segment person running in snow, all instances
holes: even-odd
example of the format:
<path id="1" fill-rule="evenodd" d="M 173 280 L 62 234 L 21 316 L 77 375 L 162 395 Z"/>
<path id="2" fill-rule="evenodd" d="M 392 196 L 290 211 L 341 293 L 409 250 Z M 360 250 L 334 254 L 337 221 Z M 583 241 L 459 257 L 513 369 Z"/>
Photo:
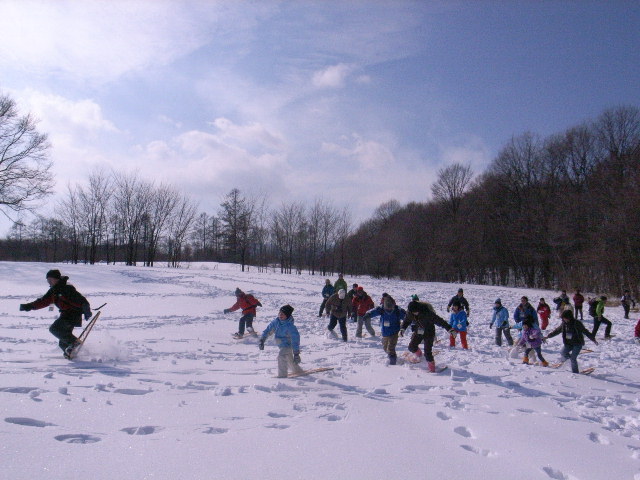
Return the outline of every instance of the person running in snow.
<path id="1" fill-rule="evenodd" d="M 574 314 L 577 319 L 578 317 L 578 312 L 580 315 L 579 314 L 581 322 L 582 321 L 584 320 L 583 311 L 583 306 L 585 299 L 583 295 L 581 294 L 580 290 L 576 290 L 576 292 L 573 297 L 574 305 Z"/>
<path id="2" fill-rule="evenodd" d="M 522 363 L 525 364 L 529 364 L 529 353 L 533 350 L 535 351 L 542 366 L 547 367 L 548 363 L 544 358 L 541 351 L 542 339 L 542 333 L 540 329 L 535 327 L 533 317 L 530 316 L 523 322 L 522 335 L 519 341 L 518 345 L 525 348 Z"/>
<path id="3" fill-rule="evenodd" d="M 450 317 L 449 324 L 456 333 L 460 335 L 461 344 L 463 349 L 468 349 L 467 338 L 467 332 L 468 322 L 466 312 L 464 311 L 460 302 L 454 301 L 451 306 L 452 312 Z M 456 334 L 450 336 L 450 348 L 454 348 L 456 344 Z"/>
<path id="4" fill-rule="evenodd" d="M 337 336 L 334 331 L 334 330 L 338 323 L 341 332 L 343 341 L 348 342 L 346 324 L 347 318 L 351 313 L 352 309 L 352 305 L 346 295 L 346 289 L 340 289 L 337 293 L 333 294 L 328 300 L 325 307 L 327 314 L 330 318 L 329 324 L 327 328 L 332 335 Z"/>
<path id="5" fill-rule="evenodd" d="M 515 328 L 520 329 L 522 326 L 522 324 L 529 314 L 534 318 L 535 327 L 539 328 L 537 312 L 529 302 L 527 296 L 523 296 L 520 303 L 514 311 L 513 315 L 513 319 L 515 323 Z"/>
<path id="6" fill-rule="evenodd" d="M 323 300 L 320 307 L 318 317 L 322 317 L 325 306 L 327 301 L 329 297 L 335 293 L 335 288 L 331 283 L 331 279 L 325 279 L 325 284 L 322 291 Z"/>
<path id="7" fill-rule="evenodd" d="M 601 324 L 602 323 L 606 324 L 605 333 L 604 339 L 611 339 L 611 333 L 612 325 L 611 321 L 604 317 L 604 313 L 607 297 L 605 296 L 601 296 L 596 305 L 595 310 L 594 324 L 592 332 L 591 332 L 594 337 L 597 333 Z"/>
<path id="8" fill-rule="evenodd" d="M 594 335 L 585 328 L 582 322 L 576 319 L 571 310 L 565 310 L 561 316 L 562 324 L 547 335 L 543 340 L 551 338 L 561 333 L 564 347 L 561 354 L 564 360 L 570 359 L 573 373 L 579 373 L 577 358 L 584 345 L 584 335 L 597 345 L 598 343 Z"/>
<path id="9" fill-rule="evenodd" d="M 629 319 L 629 315 L 631 307 L 635 307 L 635 301 L 632 297 L 629 291 L 630 290 L 625 290 L 622 297 L 621 298 L 621 304 L 623 307 L 624 313 L 624 317 L 625 319 Z"/>
<path id="10" fill-rule="evenodd" d="M 353 297 L 352 302 L 353 309 L 357 317 L 356 338 L 362 338 L 363 323 L 370 336 L 375 336 L 375 331 L 371 325 L 371 318 L 366 316 L 367 312 L 376 306 L 370 296 L 365 292 L 362 286 L 358 286 L 356 295 Z"/>
<path id="11" fill-rule="evenodd" d="M 382 343 L 385 353 L 387 353 L 390 365 L 396 365 L 397 361 L 396 347 L 400 330 L 401 322 L 406 318 L 406 311 L 396 305 L 395 301 L 389 294 L 384 301 L 384 305 L 372 309 L 365 314 L 365 322 L 373 317 L 380 316 L 380 321 L 382 336 Z"/>
<path id="12" fill-rule="evenodd" d="M 46 279 L 50 287 L 48 291 L 41 298 L 29 303 L 19 305 L 19 311 L 25 311 L 38 310 L 54 304 L 59 308 L 60 315 L 48 329 L 59 341 L 59 347 L 63 350 L 65 358 L 69 358 L 78 338 L 73 335 L 73 327 L 80 327 L 83 314 L 86 321 L 92 317 L 90 305 L 86 298 L 76 290 L 74 286 L 68 283 L 69 276 L 62 276 L 59 270 L 55 269 L 47 272 Z"/>
<path id="13" fill-rule="evenodd" d="M 540 327 L 543 332 L 547 328 L 549 323 L 549 319 L 551 315 L 551 311 L 550 307 L 546 302 L 544 298 L 540 298 L 540 300 L 536 310 L 540 320 Z"/>
<path id="14" fill-rule="evenodd" d="M 238 340 L 244 337 L 245 325 L 248 333 L 255 335 L 256 333 L 253 327 L 253 321 L 256 315 L 256 307 L 262 307 L 262 304 L 252 294 L 247 294 L 237 287 L 235 291 L 236 300 L 235 304 L 231 307 L 222 311 L 226 314 L 241 309 L 242 315 L 239 321 L 239 326 L 238 331 L 232 336 Z"/>
<path id="15" fill-rule="evenodd" d="M 556 305 L 556 309 L 560 315 L 566 310 L 573 307 L 571 307 L 570 300 L 566 292 L 566 290 L 562 290 L 560 296 L 553 299 L 554 304 Z"/>
<path id="16" fill-rule="evenodd" d="M 458 293 L 451 298 L 447 306 L 447 312 L 450 312 L 452 306 L 454 302 L 458 302 L 462 308 L 466 311 L 466 315 L 469 316 L 470 314 L 470 308 L 468 302 L 464 296 L 464 292 L 462 288 L 459 288 Z"/>
<path id="17" fill-rule="evenodd" d="M 428 302 L 414 300 L 409 303 L 407 309 L 407 314 L 399 332 L 400 336 L 404 336 L 405 329 L 414 322 L 415 328 L 408 346 L 409 352 L 418 358 L 423 354 L 419 349 L 420 345 L 424 340 L 424 355 L 430 372 L 435 373 L 436 368 L 432 349 L 436 334 L 435 324 L 451 333 L 452 329 L 446 321 L 436 314 L 432 306 Z"/>
<path id="18" fill-rule="evenodd" d="M 271 334 L 274 334 L 276 344 L 279 348 L 279 352 L 277 360 L 278 364 L 278 378 L 287 378 L 289 371 L 296 373 L 302 373 L 303 369 L 299 366 L 300 360 L 300 336 L 296 326 L 294 324 L 294 319 L 292 315 L 294 308 L 287 304 L 280 308 L 277 318 L 272 321 L 262 333 L 259 343 L 259 349 L 264 351 L 265 342 Z"/>
<path id="19" fill-rule="evenodd" d="M 347 283 L 342 273 L 341 272 L 338 276 L 338 280 L 334 283 L 335 292 L 339 291 L 340 289 L 344 289 L 346 293 L 348 288 Z"/>
<path id="20" fill-rule="evenodd" d="M 359 287 L 357 283 L 354 283 L 351 289 L 347 292 L 347 296 L 349 300 L 353 303 L 354 298 L 356 295 L 358 291 Z M 357 322 L 357 318 L 355 306 L 354 307 L 350 317 L 351 323 L 355 323 Z"/>
<path id="21" fill-rule="evenodd" d="M 500 297 L 494 303 L 493 311 L 494 309 L 492 320 L 489 326 L 491 329 L 495 325 L 496 329 L 495 338 L 495 342 L 497 346 L 502 346 L 502 336 L 504 336 L 509 346 L 513 346 L 514 342 L 510 332 L 509 315 L 507 308 L 502 305 Z"/>

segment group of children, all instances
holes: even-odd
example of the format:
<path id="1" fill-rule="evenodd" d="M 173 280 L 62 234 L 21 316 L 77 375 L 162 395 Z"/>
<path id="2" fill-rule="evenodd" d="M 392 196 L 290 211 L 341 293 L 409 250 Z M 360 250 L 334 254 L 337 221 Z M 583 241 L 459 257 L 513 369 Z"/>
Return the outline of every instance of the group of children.
<path id="1" fill-rule="evenodd" d="M 470 310 L 462 288 L 449 302 L 446 309 L 450 314 L 449 323 L 440 317 L 428 302 L 420 301 L 417 295 L 413 295 L 406 310 L 398 306 L 393 298 L 385 292 L 377 308 L 369 295 L 357 284 L 347 295 L 346 284 L 341 276 L 338 282 L 339 289 L 325 296 L 319 314 L 325 311 L 330 318 L 327 330 L 335 336 L 334 329 L 339 323 L 343 341 L 347 341 L 346 318 L 354 314 L 357 323 L 356 337 L 361 337 L 364 326 L 372 337 L 376 333 L 371 324 L 371 318 L 380 317 L 382 344 L 391 365 L 397 364 L 396 348 L 398 340 L 411 326 L 411 337 L 407 351 L 416 358 L 425 357 L 429 371 L 436 372 L 432 348 L 436 337 L 435 325 L 449 332 L 449 346 L 454 349 L 458 335 L 463 349 L 468 349 L 467 334 Z M 500 347 L 503 335 L 508 343 L 524 348 L 523 363 L 529 363 L 529 354 L 534 350 L 543 366 L 548 366 L 540 348 L 546 339 L 562 334 L 563 343 L 562 358 L 571 361 L 572 372 L 578 373 L 577 357 L 585 343 L 584 336 L 597 344 L 596 335 L 600 323 L 608 323 L 604 338 L 610 338 L 611 323 L 603 315 L 606 297 L 600 297 L 594 307 L 594 327 L 591 332 L 577 318 L 564 291 L 555 301 L 562 323 L 544 337 L 551 311 L 543 298 L 535 310 L 524 295 L 514 311 L 515 328 L 522 332 L 515 343 L 510 333 L 509 314 L 499 298 L 494 302 L 493 315 L 489 327 L 496 329 L 495 342 Z M 57 270 L 51 270 L 45 275 L 50 288 L 44 296 L 33 302 L 20 305 L 20 310 L 26 311 L 43 308 L 53 303 L 60 309 L 60 316 L 50 328 L 50 332 L 59 339 L 59 345 L 67 358 L 78 341 L 71 331 L 80 324 L 81 316 L 88 320 L 92 315 L 89 303 Z M 287 304 L 280 308 L 277 317 L 265 328 L 259 340 L 259 347 L 262 351 L 268 337 L 273 334 L 280 351 L 278 358 L 278 377 L 286 377 L 289 371 L 300 374 L 300 337 L 292 315 L 294 308 Z M 236 287 L 236 303 L 224 310 L 225 314 L 242 309 L 242 315 L 234 338 L 242 338 L 245 331 L 257 336 L 252 324 L 258 307 L 263 306 L 258 299 Z M 640 344 L 640 319 L 635 328 L 635 341 Z M 576 312 L 581 312 L 582 301 L 578 302 L 574 296 Z M 543 321 L 539 325 L 538 314 Z M 419 350 L 422 344 L 425 352 Z"/>

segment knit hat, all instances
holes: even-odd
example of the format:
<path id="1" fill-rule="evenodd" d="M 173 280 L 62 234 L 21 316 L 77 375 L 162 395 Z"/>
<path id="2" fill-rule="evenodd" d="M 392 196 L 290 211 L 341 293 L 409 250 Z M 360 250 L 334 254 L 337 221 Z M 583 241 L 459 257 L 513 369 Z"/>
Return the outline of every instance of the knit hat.
<path id="1" fill-rule="evenodd" d="M 413 294 L 411 297 L 412 301 L 419 301 L 419 298 L 417 294 Z"/>
<path id="2" fill-rule="evenodd" d="M 236 287 L 234 294 L 235 292 L 235 296 L 242 296 L 244 293 L 241 289 L 237 288 Z"/>
<path id="3" fill-rule="evenodd" d="M 294 310 L 294 308 L 288 304 L 286 304 L 280 308 L 280 312 L 284 313 L 288 319 L 290 317 Z"/>
<path id="4" fill-rule="evenodd" d="M 494 303 L 494 304 L 498 304 L 502 305 L 501 300 L 500 298 L 497 298 Z"/>
<path id="5" fill-rule="evenodd" d="M 344 299 L 346 296 L 346 291 L 343 289 L 339 289 L 338 292 L 338 296 L 340 299 Z"/>
<path id="6" fill-rule="evenodd" d="M 47 278 L 61 279 L 61 272 L 59 271 L 60 270 L 54 269 L 47 272 L 46 277 Z"/>

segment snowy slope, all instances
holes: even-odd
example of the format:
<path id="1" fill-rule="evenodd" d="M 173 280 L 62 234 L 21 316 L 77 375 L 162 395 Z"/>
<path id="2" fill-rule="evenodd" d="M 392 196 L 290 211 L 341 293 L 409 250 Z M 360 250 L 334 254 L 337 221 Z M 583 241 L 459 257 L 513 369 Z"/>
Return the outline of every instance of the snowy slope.
<path id="1" fill-rule="evenodd" d="M 638 314 L 624 321 L 621 308 L 608 308 L 604 314 L 614 322 L 615 338 L 578 357 L 581 367 L 597 366 L 592 376 L 574 375 L 565 367 L 555 370 L 508 361 L 508 348 L 495 346 L 488 325 L 494 299 L 500 296 L 510 312 L 524 293 L 534 302 L 542 295 L 549 301 L 556 292 L 464 285 L 472 310 L 469 341 L 473 351 L 450 350 L 444 341 L 437 345 L 436 363 L 450 368 L 438 375 L 427 373 L 425 364 L 388 366 L 378 338 L 353 339 L 355 327 L 350 323 L 348 344 L 326 337 L 326 319 L 317 317 L 323 277 L 240 271 L 236 265 L 200 264 L 181 269 L 105 266 L 56 265 L 95 306 L 109 302 L 77 361 L 65 361 L 47 329 L 57 313 L 46 309 L 19 313 L 18 304 L 32 300 L 46 292 L 45 273 L 53 264 L 0 263 L 0 468 L 3 478 L 20 479 L 242 479 L 246 478 L 317 479 L 640 479 L 640 347 L 630 339 Z M 277 348 L 270 343 L 260 352 L 255 338 L 232 340 L 240 314 L 221 313 L 234 302 L 233 291 L 237 286 L 261 299 L 256 327 L 260 332 L 282 304 L 291 303 L 302 338 L 303 367 L 332 366 L 335 370 L 295 379 L 275 379 Z M 432 303 L 441 314 L 458 285 L 347 278 L 363 285 L 376 301 L 387 291 L 404 306 L 414 292 Z M 562 343 L 558 336 L 542 348 L 549 361 L 556 360 Z M 409 338 L 400 339 L 398 353 L 405 351 Z"/>

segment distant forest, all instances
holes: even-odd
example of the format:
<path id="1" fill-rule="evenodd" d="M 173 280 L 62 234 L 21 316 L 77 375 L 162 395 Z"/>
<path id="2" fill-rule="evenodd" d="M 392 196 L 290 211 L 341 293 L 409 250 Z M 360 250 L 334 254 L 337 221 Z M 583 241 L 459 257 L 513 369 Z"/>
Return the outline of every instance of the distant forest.
<path id="1" fill-rule="evenodd" d="M 432 200 L 404 205 L 394 200 L 381 204 L 368 221 L 354 227 L 348 211 L 320 198 L 312 203 L 290 202 L 271 209 L 267 198 L 251 197 L 234 188 L 224 198 L 217 213 L 201 213 L 189 198 L 167 185 L 148 182 L 135 175 L 95 172 L 84 182 L 71 187 L 56 209 L 55 218 L 36 217 L 28 223 L 16 221 L 6 239 L 0 240 L 0 260 L 99 262 L 152 266 L 160 261 L 174 267 L 190 261 L 237 262 L 248 268 L 275 268 L 287 273 L 311 272 L 322 276 L 337 272 L 412 280 L 565 289 L 618 295 L 624 288 L 639 294 L 640 264 L 640 110 L 635 107 L 619 107 L 604 111 L 599 117 L 545 138 L 529 131 L 510 139 L 484 172 L 475 174 L 468 165 L 455 164 L 440 170 L 431 188 Z"/>

